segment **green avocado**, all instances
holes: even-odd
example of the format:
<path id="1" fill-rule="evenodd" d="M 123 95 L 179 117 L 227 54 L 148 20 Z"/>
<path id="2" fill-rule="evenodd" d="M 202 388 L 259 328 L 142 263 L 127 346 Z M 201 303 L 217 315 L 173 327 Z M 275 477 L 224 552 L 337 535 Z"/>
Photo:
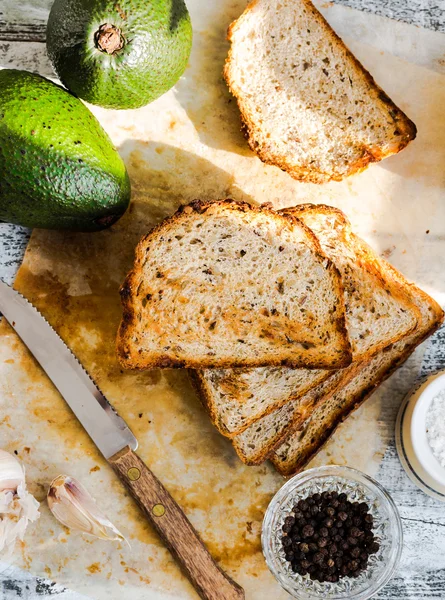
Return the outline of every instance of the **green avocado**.
<path id="1" fill-rule="evenodd" d="M 81 101 L 59 86 L 38 75 L 23 71 L 5 69 L 0 72 L 0 220 L 30 227 L 84 231 L 94 231 L 106 228 L 118 220 L 128 206 L 130 198 L 130 182 L 125 166 L 113 144 L 95 117 Z"/>
<path id="2" fill-rule="evenodd" d="M 188 10 L 183 0 L 55 0 L 50 13 L 47 28 L 47 50 L 56 72 L 63 84 L 77 96 L 89 102 L 106 108 L 127 109 L 140 107 L 154 100 L 170 89 L 184 72 L 190 55 L 192 40 L 192 29 Z"/>

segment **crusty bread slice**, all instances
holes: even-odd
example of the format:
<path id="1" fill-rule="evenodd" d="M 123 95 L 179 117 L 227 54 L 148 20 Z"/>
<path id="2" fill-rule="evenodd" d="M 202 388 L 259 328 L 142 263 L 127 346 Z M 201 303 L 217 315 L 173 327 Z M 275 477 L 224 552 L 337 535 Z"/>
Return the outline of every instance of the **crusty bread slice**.
<path id="1" fill-rule="evenodd" d="M 416 135 L 416 127 L 375 82 L 372 77 L 352 54 L 309 0 L 252 0 L 241 17 L 229 27 L 230 50 L 224 72 L 227 83 L 238 102 L 246 137 L 251 148 L 264 162 L 276 165 L 296 179 L 318 183 L 342 179 L 367 167 L 369 163 L 381 160 L 403 149 Z"/>
<path id="2" fill-rule="evenodd" d="M 361 360 L 399 340 L 415 329 L 420 319 L 420 311 L 407 292 L 406 282 L 401 283 L 398 277 L 394 276 L 394 268 L 389 272 L 386 264 L 366 242 L 353 233 L 350 222 L 341 210 L 325 205 L 303 204 L 280 212 L 300 219 L 315 233 L 325 254 L 333 261 L 340 273 L 345 291 L 346 323 L 355 362 Z"/>
<path id="3" fill-rule="evenodd" d="M 307 420 L 297 431 L 293 432 L 279 448 L 272 454 L 271 459 L 276 469 L 285 476 L 301 471 L 305 466 L 317 453 L 331 436 L 337 427 L 341 423 L 359 406 L 409 357 L 416 347 L 437 329 L 443 321 L 444 313 L 437 303 L 425 293 L 411 284 L 407 284 L 421 312 L 421 321 L 417 329 L 405 339 L 398 342 L 381 351 L 375 356 L 361 366 L 357 373 L 347 384 L 343 386 L 334 394 L 321 403 Z M 402 277 L 388 263 L 387 268 L 402 282 Z"/>
<path id="4" fill-rule="evenodd" d="M 256 421 L 241 433 L 232 438 L 233 447 L 241 460 L 247 465 L 255 465 L 263 463 L 277 447 L 289 436 L 291 431 L 298 429 L 301 424 L 305 422 L 320 403 L 324 402 L 334 394 L 345 381 L 352 378 L 359 363 L 354 362 L 347 368 L 338 370 L 325 381 L 312 389 L 299 399 L 287 403 L 277 410 Z"/>
<path id="5" fill-rule="evenodd" d="M 341 211 L 335 208 L 322 205 L 305 204 L 278 212 L 292 217 L 296 216 L 313 230 L 327 256 L 335 263 L 341 274 L 345 290 L 346 319 L 355 361 L 361 361 L 391 343 L 397 341 L 414 329 L 420 316 L 417 308 L 406 293 L 406 287 L 392 277 L 387 276 L 380 259 L 365 242 L 352 233 L 349 221 Z M 201 398 L 214 424 L 223 435 L 230 437 L 240 436 L 235 445 L 245 460 L 262 460 L 267 449 L 262 447 L 256 455 L 257 428 L 252 424 L 288 403 L 302 398 L 302 411 L 306 414 L 314 402 L 304 396 L 309 390 L 325 381 L 331 374 L 325 370 L 311 371 L 304 369 L 268 368 L 240 370 L 222 369 L 208 369 L 199 371 L 192 376 Z M 267 427 L 273 434 L 270 438 L 275 444 L 283 432 L 284 423 L 281 413 L 267 418 Z M 301 412 L 296 406 L 283 409 L 283 414 Z M 249 452 L 244 447 L 247 440 Z M 251 430 L 239 435 L 251 426 Z"/>
<path id="6" fill-rule="evenodd" d="M 128 368 L 209 367 L 287 366 L 317 368 L 339 368 L 351 363 L 351 351 L 345 325 L 344 293 L 338 270 L 323 253 L 314 233 L 297 219 L 283 216 L 269 208 L 226 200 L 214 202 L 195 202 L 183 207 L 144 238 L 137 247 L 135 264 L 121 291 L 124 314 L 118 336 L 118 355 L 123 366 Z"/>
<path id="7" fill-rule="evenodd" d="M 322 369 L 294 369 L 283 367 L 262 367 L 253 369 L 216 369 L 190 370 L 189 375 L 196 390 L 213 423 L 222 434 L 227 437 L 235 437 L 261 418 L 278 409 L 285 404 L 298 399 L 310 390 L 333 375 L 337 371 Z"/>

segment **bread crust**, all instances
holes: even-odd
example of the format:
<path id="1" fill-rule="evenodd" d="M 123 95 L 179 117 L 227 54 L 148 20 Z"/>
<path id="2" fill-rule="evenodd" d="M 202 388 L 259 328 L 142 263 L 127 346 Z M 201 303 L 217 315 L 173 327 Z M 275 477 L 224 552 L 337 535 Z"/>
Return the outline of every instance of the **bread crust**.
<path id="1" fill-rule="evenodd" d="M 371 74 L 365 68 L 331 27 L 324 17 L 315 7 L 310 0 L 299 0 L 321 24 L 327 36 L 331 38 L 333 44 L 341 48 L 354 66 L 356 71 L 362 74 L 370 89 L 376 92 L 379 100 L 385 104 L 389 113 L 393 118 L 401 135 L 398 145 L 388 146 L 385 151 L 381 147 L 362 144 L 361 149 L 361 157 L 350 165 L 346 173 L 325 172 L 300 165 L 294 165 L 290 163 L 286 156 L 278 154 L 256 142 L 255 132 L 262 129 L 256 124 L 231 73 L 231 66 L 233 58 L 232 46 L 230 47 L 223 71 L 224 78 L 239 107 L 241 120 L 241 129 L 252 151 L 256 153 L 262 162 L 279 167 L 283 171 L 288 172 L 290 176 L 299 181 L 321 184 L 331 181 L 340 181 L 347 177 L 365 170 L 371 163 L 380 161 L 403 150 L 417 136 L 417 129 L 415 125 L 407 116 L 389 97 L 375 81 Z M 228 40 L 232 42 L 234 32 L 260 0 L 254 0 L 248 4 L 243 14 L 228 27 Z"/>
<path id="2" fill-rule="evenodd" d="M 257 206 L 228 199 L 213 201 L 203 201 L 197 200 L 187 205 L 181 206 L 176 213 L 166 219 L 144 236 L 136 248 L 136 256 L 134 266 L 123 283 L 120 291 L 123 314 L 117 337 L 117 353 L 119 361 L 124 368 L 143 370 L 154 368 L 229 368 L 275 366 L 301 367 L 313 369 L 323 368 L 334 369 L 348 366 L 352 361 L 352 352 L 347 332 L 345 319 L 344 292 L 339 271 L 323 252 L 317 238 L 310 229 L 294 216 L 288 217 L 280 214 L 268 206 Z M 147 245 L 156 241 L 157 237 L 167 225 L 171 225 L 180 220 L 183 213 L 190 213 L 194 211 L 201 214 L 216 206 L 229 206 L 233 210 L 244 212 L 263 213 L 280 220 L 288 227 L 297 224 L 305 233 L 308 243 L 317 257 L 326 262 L 326 269 L 331 272 L 333 281 L 337 289 L 337 295 L 339 302 L 333 325 L 339 333 L 339 342 L 341 346 L 341 353 L 329 364 L 324 360 L 308 360 L 302 357 L 300 361 L 278 353 L 266 360 L 256 357 L 250 359 L 234 357 L 230 360 L 208 357 L 176 359 L 170 355 L 165 355 L 141 358 L 140 353 L 132 348 L 131 339 L 132 333 L 137 330 L 138 322 L 133 300 L 137 292 L 139 272 L 143 264 Z"/>

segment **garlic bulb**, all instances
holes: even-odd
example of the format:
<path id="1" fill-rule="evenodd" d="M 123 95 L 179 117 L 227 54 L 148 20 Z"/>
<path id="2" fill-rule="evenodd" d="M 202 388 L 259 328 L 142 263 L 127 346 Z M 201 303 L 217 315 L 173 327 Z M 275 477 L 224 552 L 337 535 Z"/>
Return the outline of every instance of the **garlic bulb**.
<path id="1" fill-rule="evenodd" d="M 47 496 L 48 505 L 52 513 L 62 524 L 71 529 L 75 529 L 102 539 L 109 540 L 127 541 L 119 531 L 99 509 L 95 501 L 89 493 L 78 480 L 66 475 L 59 475 L 52 482 L 49 488 Z"/>
<path id="2" fill-rule="evenodd" d="M 8 557 L 12 552 L 17 539 L 23 540 L 25 532 L 29 522 L 35 522 L 39 517 L 39 504 L 35 498 L 26 490 L 25 473 L 23 468 L 17 459 L 6 451 L 0 450 L 0 554 L 5 552 Z"/>

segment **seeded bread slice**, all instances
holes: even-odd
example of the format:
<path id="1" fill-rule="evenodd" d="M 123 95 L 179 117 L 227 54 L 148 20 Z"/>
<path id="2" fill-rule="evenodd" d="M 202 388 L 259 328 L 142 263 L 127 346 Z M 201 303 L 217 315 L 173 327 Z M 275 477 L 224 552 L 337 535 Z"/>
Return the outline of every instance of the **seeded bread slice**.
<path id="1" fill-rule="evenodd" d="M 420 316 L 417 308 L 406 293 L 406 287 L 387 275 L 381 266 L 381 259 L 359 238 L 352 233 L 349 221 L 339 209 L 322 205 L 305 204 L 279 212 L 292 218 L 296 216 L 313 230 L 326 254 L 336 265 L 340 272 L 345 290 L 346 319 L 355 361 L 361 361 L 382 348 L 400 339 L 414 329 Z M 257 456 L 242 449 L 248 439 L 248 448 L 255 451 L 256 443 L 250 439 L 251 434 L 256 438 L 258 428 L 254 426 L 243 435 L 239 435 L 257 421 L 288 403 L 302 398 L 305 415 L 313 404 L 303 397 L 312 388 L 322 383 L 332 374 L 324 370 L 311 371 L 303 369 L 268 368 L 237 370 L 205 369 L 192 374 L 195 386 L 214 424 L 223 435 L 230 437 L 240 436 L 236 444 L 244 460 L 249 456 L 251 460 L 262 460 L 267 449 L 261 449 Z M 283 425 L 280 415 L 268 417 L 267 423 L 273 433 L 274 444 L 278 441 Z M 291 407 L 282 412 L 294 412 Z"/>
<path id="2" fill-rule="evenodd" d="M 338 370 L 325 381 L 312 389 L 297 400 L 289 402 L 273 412 L 257 421 L 232 439 L 233 446 L 240 459 L 247 465 L 255 465 L 263 463 L 277 447 L 294 431 L 299 428 L 312 413 L 320 403 L 325 402 L 343 385 L 345 381 L 353 377 L 359 363 L 354 363 L 347 368 Z"/>
<path id="3" fill-rule="evenodd" d="M 367 167 L 371 163 L 401 151 L 416 135 L 416 127 L 383 91 L 336 34 L 309 0 L 254 0 L 247 7 L 241 17 L 230 26 L 228 35 L 231 45 L 224 71 L 226 82 L 237 100 L 247 141 L 263 162 L 276 165 L 298 180 L 322 183 L 331 180 L 340 180 Z"/>
<path id="4" fill-rule="evenodd" d="M 284 365 L 293 367 L 338 368 L 351 364 L 351 351 L 345 325 L 345 314 L 342 283 L 337 268 L 323 253 L 316 237 L 301 221 L 277 213 L 269 208 L 226 200 L 214 202 L 195 202 L 182 208 L 145 237 L 137 247 L 135 264 L 121 291 L 124 315 L 118 334 L 118 354 L 123 367 L 140 369 L 178 367 L 244 367 Z"/>
<path id="5" fill-rule="evenodd" d="M 317 237 L 324 252 L 334 263 L 340 272 L 345 292 L 346 316 L 346 324 L 351 343 L 354 360 L 358 361 L 399 340 L 416 328 L 421 316 L 418 308 L 407 292 L 406 281 L 401 282 L 398 276 L 394 276 L 395 269 L 388 270 L 387 265 L 366 242 L 353 233 L 350 222 L 341 210 L 325 205 L 304 204 L 289 209 L 285 209 L 280 213 L 298 218 L 310 228 Z"/>
<path id="6" fill-rule="evenodd" d="M 253 369 L 218 369 L 190 370 L 189 375 L 196 390 L 213 423 L 222 435 L 233 438 L 266 415 L 273 412 L 292 400 L 297 400 L 303 396 L 310 390 L 333 375 L 337 371 L 314 369 L 294 369 L 283 367 L 262 367 Z"/>
<path id="7" fill-rule="evenodd" d="M 435 331 L 443 323 L 444 313 L 437 303 L 425 293 L 411 284 L 407 284 L 421 312 L 421 321 L 416 331 L 406 338 L 381 351 L 374 357 L 362 365 L 355 376 L 345 385 L 334 394 L 321 403 L 303 425 L 288 437 L 271 456 L 272 463 L 281 474 L 288 476 L 302 470 L 333 434 L 338 426 L 357 408 L 410 356 L 417 346 Z M 402 277 L 387 263 L 387 268 L 402 282 Z"/>

